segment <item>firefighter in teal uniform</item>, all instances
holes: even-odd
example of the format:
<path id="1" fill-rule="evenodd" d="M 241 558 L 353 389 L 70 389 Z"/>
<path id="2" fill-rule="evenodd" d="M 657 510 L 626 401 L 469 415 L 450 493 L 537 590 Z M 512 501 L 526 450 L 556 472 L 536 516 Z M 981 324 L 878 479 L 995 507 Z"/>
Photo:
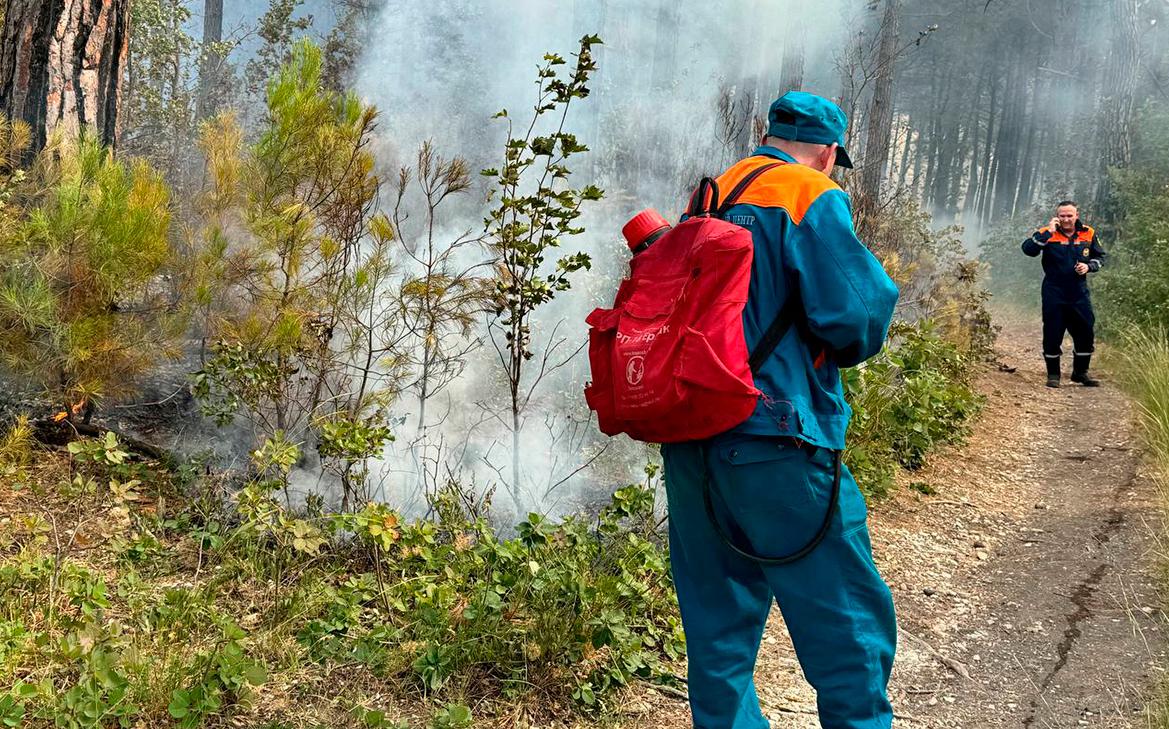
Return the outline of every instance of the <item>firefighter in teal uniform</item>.
<path id="1" fill-rule="evenodd" d="M 752 231 L 755 252 L 748 299 L 743 316 L 748 348 L 753 349 L 781 308 L 792 308 L 797 319 L 759 370 L 754 382 L 763 394 L 752 417 L 735 429 L 706 441 L 662 445 L 670 518 L 671 561 L 688 645 L 689 689 L 694 725 L 703 729 L 762 729 L 769 726 L 760 709 L 752 677 L 757 651 L 773 599 L 782 611 L 804 674 L 816 691 L 821 726 L 830 729 L 876 729 L 890 726 L 893 714 L 885 692 L 897 641 L 892 595 L 872 561 L 864 499 L 850 473 L 838 462 L 850 416 L 838 368 L 856 365 L 881 350 L 898 296 L 894 283 L 854 232 L 847 195 L 828 176 L 834 165 L 852 167 L 843 145 L 846 117 L 834 103 L 809 93 L 789 92 L 771 104 L 764 144 L 718 177 L 718 189 L 729 190 L 758 166 L 782 162 L 756 179 L 723 218 Z M 805 556 L 784 565 L 756 558 L 789 554 L 809 545 L 821 530 L 824 538 Z"/>
<path id="2" fill-rule="evenodd" d="M 1060 387 L 1062 346 L 1065 330 L 1073 340 L 1073 365 L 1070 380 L 1088 387 L 1098 386 L 1099 382 L 1088 374 L 1092 354 L 1094 350 L 1094 330 L 1095 318 L 1087 283 L 1088 274 L 1100 271 L 1105 255 L 1093 229 L 1080 221 L 1076 204 L 1067 199 L 1057 205 L 1057 216 L 1022 243 L 1022 251 L 1030 257 L 1041 256 L 1044 278 L 1042 286 L 1043 352 L 1046 364 L 1048 387 Z"/>

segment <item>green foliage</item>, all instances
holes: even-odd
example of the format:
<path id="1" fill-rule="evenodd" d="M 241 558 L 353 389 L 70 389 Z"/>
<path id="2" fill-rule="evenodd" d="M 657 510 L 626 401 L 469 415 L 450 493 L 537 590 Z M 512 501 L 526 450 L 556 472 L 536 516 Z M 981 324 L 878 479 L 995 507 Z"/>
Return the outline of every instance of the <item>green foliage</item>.
<path id="1" fill-rule="evenodd" d="M 1117 354 L 1121 366 L 1118 368 L 1124 388 L 1134 397 L 1145 443 L 1159 467 L 1161 480 L 1169 487 L 1169 329 L 1145 329 L 1130 325 L 1118 341 Z"/>
<path id="2" fill-rule="evenodd" d="M 25 707 L 13 693 L 0 695 L 0 726 L 11 728 L 19 727 L 22 723 L 25 715 Z"/>
<path id="3" fill-rule="evenodd" d="M 506 110 L 496 116 L 508 120 L 509 130 L 502 167 L 481 172 L 496 182 L 491 194 L 497 204 L 485 222 L 489 237 L 500 258 L 496 313 L 513 356 L 525 361 L 533 356 L 527 323 L 533 311 L 571 287 L 570 274 L 592 265 L 587 254 L 575 253 L 556 259 L 553 272 L 545 272 L 545 259 L 561 242 L 561 237 L 581 234 L 584 229 L 574 225 L 583 202 L 599 200 L 603 192 L 592 185 L 576 189 L 567 186 L 570 174 L 567 159 L 589 149 L 563 128 L 571 102 L 590 93 L 587 83 L 596 66 L 591 47 L 601 42 L 595 35 L 582 37 L 576 66 L 567 79 L 560 78 L 560 69 L 567 62 L 555 53 L 546 54 L 538 71 L 538 101 L 526 135 L 517 137 Z M 534 132 L 543 116 L 550 114 L 559 117 L 556 130 L 543 136 Z"/>
<path id="4" fill-rule="evenodd" d="M 1139 113 L 1133 145 L 1132 168 L 1113 172 L 1114 208 L 1121 211 L 1119 231 L 1114 241 L 1104 240 L 1109 256 L 1094 288 L 1099 313 L 1098 328 L 1115 346 L 1108 354 L 1116 359 L 1120 383 L 1135 401 L 1140 429 L 1162 493 L 1169 493 L 1169 190 L 1165 184 L 1169 170 L 1169 105 L 1152 102 Z M 1149 727 L 1169 727 L 1169 685 L 1162 680 L 1146 710 Z"/>
<path id="5" fill-rule="evenodd" d="M 898 313 L 900 319 L 909 321 L 930 320 L 942 336 L 976 359 L 990 355 L 996 332 L 986 307 L 989 296 L 984 284 L 984 268 L 978 261 L 967 258 L 961 238 L 962 229 L 958 226 L 935 228 L 931 217 L 914 199 L 896 199 L 872 221 L 874 250 L 900 289 Z"/>
<path id="6" fill-rule="evenodd" d="M 120 665 L 120 656 L 97 647 L 83 657 L 80 675 L 75 684 L 58 697 L 55 720 L 57 726 L 72 728 L 107 726 L 111 724 L 126 727 L 131 726 L 133 718 L 138 714 L 138 707 L 129 701 L 130 685 Z"/>
<path id="7" fill-rule="evenodd" d="M 119 466 L 125 463 L 129 453 L 122 449 L 114 432 L 108 431 L 103 438 L 73 441 L 67 447 L 69 453 L 73 455 L 77 460 L 107 467 Z"/>
<path id="8" fill-rule="evenodd" d="M 354 69 L 374 31 L 377 6 L 370 2 L 334 2 L 338 14 L 336 23 L 324 40 L 323 48 L 325 63 L 324 79 L 327 87 L 338 90 L 348 87 L 354 74 Z"/>
<path id="9" fill-rule="evenodd" d="M 28 178 L 19 183 L 11 201 L 0 212 L 0 357 L 10 370 L 41 385 L 69 413 L 75 404 L 87 404 L 131 392 L 136 378 L 173 350 L 178 329 L 159 279 L 171 262 L 169 194 L 159 175 L 143 162 L 129 164 L 116 160 L 89 135 L 84 135 L 75 143 L 63 143 L 42 153 Z"/>
<path id="10" fill-rule="evenodd" d="M 449 704 L 436 713 L 431 723 L 431 729 L 464 729 L 472 725 L 472 712 L 467 706 L 459 704 Z"/>
<path id="11" fill-rule="evenodd" d="M 328 90 L 322 80 L 321 50 L 306 41 L 295 44 L 289 61 L 268 84 L 267 118 L 256 143 L 244 149 L 241 132 L 229 116 L 207 126 L 202 142 L 208 158 L 210 186 L 203 198 L 207 225 L 201 236 L 190 287 L 210 346 L 202 368 L 194 377 L 194 392 L 204 411 L 224 424 L 240 414 L 252 422 L 262 440 L 283 432 L 287 440 L 317 451 L 343 484 L 346 505 L 355 501 L 362 461 L 378 454 L 390 437 L 385 407 L 399 389 L 397 369 L 383 365 L 392 354 L 393 311 L 386 281 L 393 271 L 389 249 L 394 237 L 393 225 L 372 210 L 380 185 L 368 147 L 377 112 L 351 95 Z"/>
<path id="12" fill-rule="evenodd" d="M 409 723 L 405 721 L 397 721 L 390 719 L 384 711 L 369 709 L 358 707 L 352 711 L 353 715 L 360 721 L 360 725 L 369 729 L 410 729 Z"/>
<path id="13" fill-rule="evenodd" d="M 1123 212 L 1115 239 L 1103 238 L 1103 243 L 1108 254 L 1103 272 L 1093 277 L 1094 295 L 1099 307 L 1098 326 L 1104 336 L 1117 338 L 1133 324 L 1152 331 L 1169 328 L 1169 192 L 1164 183 L 1169 170 L 1169 106 L 1151 103 L 1139 115 L 1134 143 L 1132 168 L 1113 172 L 1115 207 Z"/>
<path id="14" fill-rule="evenodd" d="M 534 313 L 558 294 L 571 288 L 571 275 L 592 265 L 588 254 L 578 252 L 564 255 L 547 265 L 563 237 L 581 234 L 584 229 L 576 224 L 583 202 L 600 200 L 604 193 L 597 186 L 571 187 L 568 159 L 589 149 L 564 128 L 571 102 L 589 96 L 588 82 L 596 67 L 591 48 L 601 42 L 597 36 L 582 36 L 574 68 L 562 78 L 566 59 L 554 53 L 545 54 L 537 73 L 538 98 L 531 122 L 520 127 L 527 130 L 519 136 L 506 109 L 495 115 L 508 121 L 508 132 L 502 167 L 483 170 L 481 174 L 495 182 L 489 196 L 495 203 L 485 221 L 487 238 L 498 258 L 496 265 L 495 318 L 491 327 L 492 337 L 501 332 L 505 343 L 497 343 L 510 395 L 513 462 L 510 489 L 517 510 L 524 510 L 526 503 L 520 483 L 519 462 L 520 415 L 531 398 L 531 394 L 549 368 L 548 356 L 559 343 L 549 343 L 534 383 L 525 381 L 526 363 L 537 354 L 530 327 Z M 545 134 L 538 131 L 549 116 L 555 129 Z"/>
<path id="15" fill-rule="evenodd" d="M 409 267 L 400 279 L 396 303 L 400 316 L 401 341 L 394 365 L 409 368 L 416 374 L 412 388 L 418 396 L 418 430 L 425 435 L 428 402 L 464 371 L 468 356 L 481 342 L 473 334 L 473 328 L 491 303 L 495 283 L 487 271 L 488 261 L 469 266 L 464 261 L 472 249 L 477 257 L 482 241 L 466 233 L 450 241 L 439 238 L 435 230 L 444 226 L 442 204 L 470 190 L 471 182 L 466 161 L 460 157 L 445 159 L 428 140 L 420 146 L 414 169 L 403 165 L 395 182 L 397 198 L 393 211 L 393 237 L 400 242 Z M 408 226 L 407 194 L 415 188 L 420 192 L 425 212 L 416 226 Z M 412 446 L 416 458 L 418 448 L 427 446 L 423 437 Z"/>
<path id="16" fill-rule="evenodd" d="M 330 417 L 319 422 L 316 426 L 320 440 L 319 451 L 322 457 L 340 459 L 344 461 L 357 461 L 370 458 L 382 452 L 386 444 L 394 439 L 388 426 L 375 417 L 360 421 L 356 421 L 343 414 L 334 413 Z"/>
<path id="17" fill-rule="evenodd" d="M 173 692 L 168 708 L 169 715 L 179 720 L 179 726 L 186 728 L 203 726 L 208 717 L 221 715 L 225 708 L 248 698 L 251 687 L 267 682 L 267 673 L 263 666 L 247 657 L 242 642 L 246 634 L 229 620 L 221 624 L 222 637 L 210 651 L 198 656 L 188 681 L 184 687 Z"/>
<path id="18" fill-rule="evenodd" d="M 0 439 L 0 478 L 7 479 L 9 483 L 16 487 L 27 477 L 26 469 L 32 464 L 36 448 L 33 430 L 27 415 L 19 415 L 5 434 Z"/>
<path id="19" fill-rule="evenodd" d="M 262 93 L 267 87 L 270 79 L 279 73 L 282 67 L 287 65 L 294 55 L 294 38 L 311 27 L 312 21 L 311 16 L 294 18 L 295 13 L 304 0 L 269 0 L 268 8 L 260 18 L 257 31 L 262 43 L 254 58 L 248 62 L 244 74 L 244 79 L 248 89 L 253 94 Z"/>
<path id="20" fill-rule="evenodd" d="M 883 352 L 863 365 L 843 373 L 843 382 L 853 413 L 846 460 L 863 490 L 871 498 L 888 492 L 894 474 L 899 467 L 915 469 L 923 465 L 927 455 L 939 445 L 958 441 L 968 432 L 969 422 L 980 409 L 983 399 L 973 388 L 973 359 L 939 336 L 931 323 L 924 322 L 917 325 L 895 324 L 891 332 L 890 343 Z"/>
<path id="21" fill-rule="evenodd" d="M 422 690 L 443 693 L 450 685 L 486 680 L 514 688 L 532 684 L 565 697 L 588 695 L 581 707 L 597 709 L 610 691 L 633 680 L 663 677 L 662 657 L 678 658 L 684 649 L 670 584 L 667 559 L 656 526 L 653 483 L 620 489 L 592 525 L 576 517 L 554 524 L 533 513 L 518 526 L 516 539 L 501 540 L 485 521 L 463 516 L 449 490 L 436 497 L 437 522 L 403 523 L 385 507 L 372 505 L 360 513 L 335 516 L 335 528 L 351 533 L 374 550 L 375 574 L 336 580 L 317 613 L 297 635 L 317 660 L 358 660 L 377 671 L 409 675 Z M 447 719 L 436 718 L 440 726 L 459 726 L 460 712 L 450 709 Z"/>
<path id="22" fill-rule="evenodd" d="M 192 148 L 188 141 L 196 134 L 196 108 L 198 80 L 195 76 L 201 44 L 185 30 L 192 18 L 192 12 L 184 0 L 138 0 L 131 5 L 130 20 L 134 48 L 129 58 L 129 76 L 134 82 L 125 85 L 124 124 L 129 133 L 123 135 L 121 141 L 129 153 L 147 158 L 160 169 L 165 170 L 172 183 L 180 183 L 192 165 Z"/>

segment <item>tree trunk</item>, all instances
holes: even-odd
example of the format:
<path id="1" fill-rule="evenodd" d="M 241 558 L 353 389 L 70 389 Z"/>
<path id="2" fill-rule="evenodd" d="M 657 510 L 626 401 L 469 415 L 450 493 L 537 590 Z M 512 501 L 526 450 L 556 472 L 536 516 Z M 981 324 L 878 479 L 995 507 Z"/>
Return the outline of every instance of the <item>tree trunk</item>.
<path id="1" fill-rule="evenodd" d="M 804 76 L 805 60 L 805 38 L 806 26 L 803 13 L 796 13 L 790 14 L 785 32 L 780 80 L 778 92 L 780 96 L 788 91 L 802 89 Z"/>
<path id="2" fill-rule="evenodd" d="M 952 220 L 957 214 L 963 182 L 965 178 L 965 162 L 970 141 L 970 133 L 969 126 L 956 120 L 954 130 L 954 134 L 957 140 L 954 154 L 951 160 L 951 165 L 948 176 L 948 184 L 945 194 L 945 212 Z"/>
<path id="3" fill-rule="evenodd" d="M 1003 112 L 999 126 L 999 132 L 995 145 L 996 169 L 991 210 L 991 220 L 1013 213 L 1020 173 L 1019 165 L 1023 112 L 1026 101 L 1020 89 L 1024 63 L 1020 54 L 1015 55 L 1003 91 L 1004 101 Z"/>
<path id="4" fill-rule="evenodd" d="M 985 227 L 988 220 L 989 200 L 993 175 L 994 155 L 994 137 L 998 107 L 997 101 L 998 97 L 999 79 L 997 73 L 990 78 L 990 97 L 988 107 L 988 117 L 980 185 L 977 191 L 977 214 L 981 226 Z"/>
<path id="5" fill-rule="evenodd" d="M 223 0 L 204 0 L 204 14 L 202 60 L 200 68 L 199 91 L 197 114 L 199 119 L 204 119 L 213 115 L 217 109 L 215 94 L 220 80 L 224 59 L 217 49 L 217 44 L 222 43 L 223 17 Z"/>
<path id="6" fill-rule="evenodd" d="M 874 215 L 879 208 L 881 184 L 885 176 L 890 143 L 893 115 L 893 89 L 900 6 L 901 0 L 884 0 L 884 11 L 880 29 L 880 41 L 876 61 L 875 84 L 867 115 L 867 133 L 861 169 L 861 181 L 859 194 L 854 200 L 858 203 L 858 218 L 863 224 L 866 218 Z"/>
<path id="7" fill-rule="evenodd" d="M 857 117 L 860 106 L 860 93 L 863 80 L 857 76 L 863 74 L 864 52 L 861 34 L 853 33 L 839 65 L 840 85 L 839 105 L 846 115 L 848 122 L 846 133 L 846 148 L 854 153 L 858 151 L 855 144 L 862 121 Z"/>
<path id="8" fill-rule="evenodd" d="M 911 152 L 915 146 L 913 118 L 908 116 L 905 121 L 904 142 L 901 151 L 902 155 L 898 167 L 898 173 L 899 177 L 898 188 L 902 189 L 906 188 Z"/>
<path id="9" fill-rule="evenodd" d="M 32 133 L 31 155 L 43 148 L 50 135 L 58 131 L 75 137 L 83 127 L 90 128 L 103 144 L 114 146 L 117 142 L 123 71 L 128 61 L 130 0 L 7 0 L 0 47 L 0 111 L 12 119 L 22 119 L 30 125 Z"/>
<path id="10" fill-rule="evenodd" d="M 927 199 L 930 205 L 937 209 L 945 208 L 945 199 L 949 186 L 952 160 L 956 152 L 958 119 L 951 120 L 950 106 L 953 74 L 951 67 L 942 78 L 941 95 L 935 102 L 933 114 L 934 122 L 932 130 L 933 143 L 927 190 Z"/>
<path id="11" fill-rule="evenodd" d="M 1110 0 L 1110 9 L 1113 30 L 1102 95 L 1098 136 L 1103 146 L 1099 183 L 1096 193 L 1096 199 L 1102 210 L 1111 193 L 1108 175 L 1110 169 L 1127 167 L 1131 161 L 1132 122 L 1134 116 L 1136 83 L 1139 70 L 1139 55 L 1137 21 L 1138 0 Z"/>
<path id="12" fill-rule="evenodd" d="M 519 450 L 520 446 L 520 430 L 521 422 L 520 415 L 517 409 L 513 408 L 512 417 L 512 480 L 510 488 L 517 512 L 517 519 L 527 519 L 527 508 L 521 485 L 520 462 Z"/>
<path id="13" fill-rule="evenodd" d="M 983 104 L 983 90 L 989 77 L 988 73 L 985 69 L 981 75 L 976 94 L 969 99 L 970 103 L 966 112 L 967 122 L 969 129 L 971 148 L 969 165 L 968 182 L 962 200 L 960 210 L 965 213 L 968 218 L 976 216 L 978 192 L 980 184 L 981 122 L 981 111 Z M 991 79 L 991 91 L 993 95 L 993 79 Z"/>

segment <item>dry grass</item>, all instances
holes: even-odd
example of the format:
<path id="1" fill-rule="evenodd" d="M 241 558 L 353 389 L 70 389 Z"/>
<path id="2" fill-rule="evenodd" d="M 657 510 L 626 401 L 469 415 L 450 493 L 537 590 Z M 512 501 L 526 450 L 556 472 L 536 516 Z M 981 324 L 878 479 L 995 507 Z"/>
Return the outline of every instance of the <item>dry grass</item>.
<path id="1" fill-rule="evenodd" d="M 1166 588 L 1169 592 L 1169 333 L 1162 329 L 1147 330 L 1134 327 L 1124 333 L 1120 346 L 1113 356 L 1117 361 L 1117 369 L 1124 387 L 1134 398 L 1141 432 L 1153 469 L 1153 476 L 1161 492 L 1164 508 L 1162 519 L 1154 527 L 1154 538 Z M 1169 729 L 1169 684 L 1163 684 L 1149 708 L 1147 722 L 1149 729 Z"/>

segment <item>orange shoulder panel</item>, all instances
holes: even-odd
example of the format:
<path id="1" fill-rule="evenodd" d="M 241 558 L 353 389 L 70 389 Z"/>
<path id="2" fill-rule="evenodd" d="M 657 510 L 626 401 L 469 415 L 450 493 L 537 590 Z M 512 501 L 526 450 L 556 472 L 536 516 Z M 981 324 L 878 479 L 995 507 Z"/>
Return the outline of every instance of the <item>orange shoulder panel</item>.
<path id="1" fill-rule="evenodd" d="M 1084 230 L 1082 231 L 1087 238 L 1089 239 L 1095 235 L 1094 229 L 1090 226 L 1084 226 Z"/>
<path id="2" fill-rule="evenodd" d="M 754 181 L 739 199 L 738 203 L 785 209 L 795 225 L 799 225 L 807 210 L 824 192 L 840 188 L 831 178 L 816 170 L 801 164 L 782 163 L 779 167 L 770 170 Z M 720 195 L 728 195 L 741 180 L 754 169 L 778 161 L 771 157 L 755 156 L 742 160 L 731 167 L 717 179 Z"/>

